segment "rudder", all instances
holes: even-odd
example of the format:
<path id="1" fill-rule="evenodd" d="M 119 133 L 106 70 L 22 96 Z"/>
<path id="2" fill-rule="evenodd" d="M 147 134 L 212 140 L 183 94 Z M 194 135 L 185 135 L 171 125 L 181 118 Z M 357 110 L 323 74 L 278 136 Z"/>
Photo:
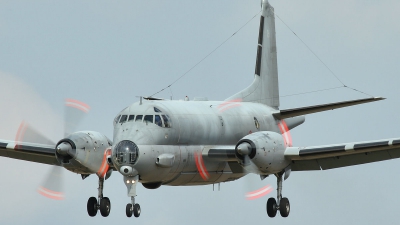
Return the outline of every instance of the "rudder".
<path id="1" fill-rule="evenodd" d="M 274 9 L 268 2 L 268 0 L 262 0 L 262 14 L 260 18 L 260 23 L 255 70 L 254 81 L 250 86 L 225 100 L 240 99 L 245 102 L 258 102 L 272 107 L 278 109 L 280 104 L 279 101 L 279 85 L 278 80 L 277 57 L 275 26 L 275 20 Z"/>

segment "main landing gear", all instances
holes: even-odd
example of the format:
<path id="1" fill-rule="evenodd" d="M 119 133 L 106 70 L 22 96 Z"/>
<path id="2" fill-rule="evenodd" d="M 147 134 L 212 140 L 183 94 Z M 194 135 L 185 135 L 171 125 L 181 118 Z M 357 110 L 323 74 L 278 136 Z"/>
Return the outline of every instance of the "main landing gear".
<path id="1" fill-rule="evenodd" d="M 139 217 L 141 213 L 141 209 L 139 204 L 135 203 L 136 191 L 136 187 L 139 177 L 137 174 L 136 176 L 132 177 L 124 176 L 124 183 L 126 184 L 127 188 L 127 192 L 129 197 L 131 197 L 131 203 L 128 203 L 126 206 L 126 216 L 128 217 L 132 217 L 132 213 L 135 217 Z"/>
<path id="2" fill-rule="evenodd" d="M 269 198 L 266 205 L 267 212 L 268 216 L 272 218 L 276 216 L 278 209 L 282 217 L 288 217 L 290 210 L 290 204 L 288 198 L 282 198 L 282 184 L 283 180 L 282 179 L 283 173 L 278 173 L 280 174 L 275 174 L 277 178 L 277 186 L 278 184 L 277 193 L 277 201 L 273 198 Z"/>
<path id="3" fill-rule="evenodd" d="M 99 198 L 94 197 L 90 197 L 88 200 L 87 205 L 87 210 L 88 214 L 92 217 L 96 216 L 98 210 L 100 210 L 100 212 L 103 217 L 107 217 L 110 213 L 111 208 L 111 204 L 109 198 L 105 197 L 103 197 L 103 192 L 104 178 L 99 178 L 98 197 Z"/>

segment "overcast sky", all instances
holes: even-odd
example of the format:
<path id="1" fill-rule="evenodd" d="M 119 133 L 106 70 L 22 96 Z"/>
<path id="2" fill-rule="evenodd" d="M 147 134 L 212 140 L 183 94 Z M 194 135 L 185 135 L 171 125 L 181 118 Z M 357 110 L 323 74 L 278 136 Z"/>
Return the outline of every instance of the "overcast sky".
<path id="1" fill-rule="evenodd" d="M 177 1 L 16 1 L 0 0 L 0 62 L 1 96 L 0 139 L 14 139 L 20 122 L 23 118 L 56 142 L 62 137 L 63 99 L 68 98 L 80 99 L 90 105 L 92 109 L 79 129 L 99 131 L 112 139 L 112 121 L 116 114 L 131 103 L 138 101 L 137 96 L 148 96 L 162 89 L 184 73 L 260 11 L 260 0 Z M 294 172 L 283 185 L 283 195 L 290 199 L 291 211 L 289 218 L 268 218 L 265 208 L 267 197 L 249 202 L 244 199 L 244 190 L 249 184 L 258 185 L 270 184 L 276 189 L 276 179 L 272 176 L 261 182 L 257 177 L 221 184 L 221 191 L 212 191 L 212 186 L 196 187 L 162 187 L 156 190 L 148 190 L 139 185 L 137 201 L 142 207 L 141 218 L 125 218 L 125 207 L 129 200 L 120 174 L 114 173 L 105 183 L 104 195 L 111 199 L 112 209 L 109 218 L 87 216 L 86 201 L 91 196 L 97 196 L 97 176 L 93 175 L 82 182 L 79 175 L 65 171 L 66 201 L 57 201 L 44 198 L 36 192 L 50 166 L 4 158 L 0 158 L 0 200 L 0 224 L 82 224 L 87 223 L 106 224 L 115 223 L 156 224 L 241 224 L 361 224 L 396 223 L 398 219 L 399 160 L 395 160 L 326 171 Z M 372 1 L 358 0 L 304 0 L 300 1 L 270 0 L 277 14 L 330 68 L 346 85 L 374 96 L 385 96 L 388 100 L 306 116 L 306 123 L 292 131 L 294 146 L 309 146 L 400 137 L 399 97 L 400 21 L 400 2 L 393 0 Z M 185 96 L 222 100 L 249 85 L 253 78 L 257 43 L 259 16 L 252 21 L 214 53 L 168 90 L 160 93 L 155 97 L 181 99 Z M 280 92 L 281 96 L 343 86 L 277 17 L 276 22 Z M 281 109 L 369 97 L 344 87 L 328 91 L 281 98 Z M 276 196 L 275 190 L 269 196 Z"/>

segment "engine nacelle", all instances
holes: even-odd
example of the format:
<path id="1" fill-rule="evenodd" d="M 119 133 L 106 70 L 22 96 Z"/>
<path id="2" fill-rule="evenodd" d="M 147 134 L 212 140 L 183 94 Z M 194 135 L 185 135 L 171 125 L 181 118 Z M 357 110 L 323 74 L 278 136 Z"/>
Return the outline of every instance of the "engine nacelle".
<path id="1" fill-rule="evenodd" d="M 284 140 L 281 134 L 275 132 L 264 131 L 260 132 L 257 132 L 247 135 L 240 140 L 237 144 L 235 150 L 235 154 L 240 164 L 244 167 L 252 166 L 248 164 L 252 164 L 258 168 L 253 168 L 251 172 L 254 172 L 260 174 L 271 174 L 278 173 L 285 169 L 290 163 L 290 161 L 285 159 L 284 154 L 286 148 Z M 247 162 L 248 159 L 252 162 Z"/>
<path id="2" fill-rule="evenodd" d="M 67 169 L 73 172 L 81 174 L 89 174 L 98 173 L 99 176 L 105 176 L 109 167 L 107 159 L 111 153 L 112 142 L 104 135 L 100 133 L 92 131 L 79 131 L 81 132 L 76 132 L 61 140 L 57 143 L 56 150 L 56 157 L 60 164 Z"/>

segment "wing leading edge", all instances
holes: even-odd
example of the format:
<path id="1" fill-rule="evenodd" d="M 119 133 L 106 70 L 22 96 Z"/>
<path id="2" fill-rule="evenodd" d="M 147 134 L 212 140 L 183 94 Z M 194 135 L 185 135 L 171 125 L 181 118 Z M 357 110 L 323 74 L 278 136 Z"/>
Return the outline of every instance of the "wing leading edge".
<path id="1" fill-rule="evenodd" d="M 53 165 L 59 165 L 55 157 L 55 149 L 53 145 L 48 145 L 38 144 L 23 142 L 19 142 L 3 140 L 0 140 L 0 156 L 5 157 L 28 161 L 46 164 Z"/>
<path id="2" fill-rule="evenodd" d="M 291 147 L 286 149 L 284 156 L 293 161 L 291 167 L 293 171 L 324 170 L 374 162 L 398 158 L 400 158 L 400 138 L 396 138 L 392 139 L 388 139 L 364 142 L 347 143 L 334 145 L 317 146 L 309 147 Z"/>

